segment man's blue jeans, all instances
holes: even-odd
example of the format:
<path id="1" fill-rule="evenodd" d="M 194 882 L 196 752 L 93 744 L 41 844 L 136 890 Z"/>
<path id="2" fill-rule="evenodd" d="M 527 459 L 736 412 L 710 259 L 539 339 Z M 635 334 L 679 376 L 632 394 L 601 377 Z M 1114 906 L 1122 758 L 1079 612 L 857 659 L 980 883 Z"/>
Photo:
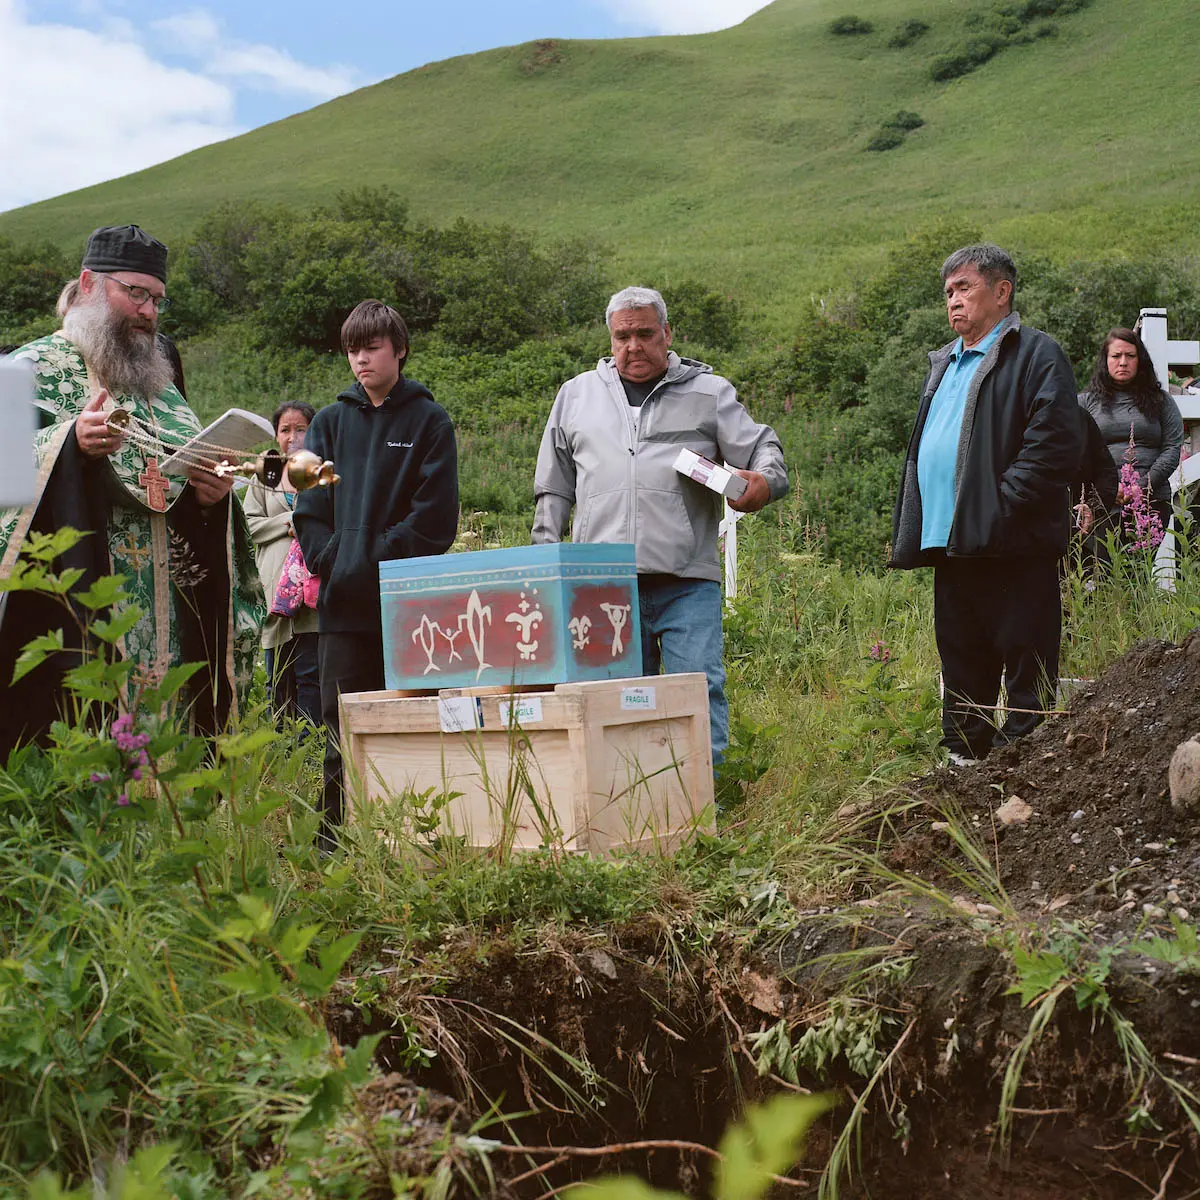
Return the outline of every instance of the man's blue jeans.
<path id="1" fill-rule="evenodd" d="M 643 674 L 704 672 L 708 682 L 711 734 L 714 766 L 721 762 L 728 742 L 728 707 L 724 691 L 725 673 L 723 662 L 722 600 L 721 587 L 717 581 L 639 574 L 639 589 L 643 667 Z"/>

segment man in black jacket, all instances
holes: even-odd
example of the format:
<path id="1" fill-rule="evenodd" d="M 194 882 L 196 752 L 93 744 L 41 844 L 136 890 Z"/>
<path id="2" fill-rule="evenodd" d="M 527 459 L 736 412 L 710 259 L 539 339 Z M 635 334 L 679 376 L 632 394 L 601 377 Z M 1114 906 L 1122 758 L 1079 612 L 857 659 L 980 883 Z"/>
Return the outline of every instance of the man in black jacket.
<path id="1" fill-rule="evenodd" d="M 342 480 L 336 488 L 306 490 L 297 497 L 294 525 L 308 568 L 319 577 L 318 645 L 322 714 L 327 733 L 324 773 L 323 820 L 319 840 L 324 850 L 333 848 L 335 826 L 343 820 L 343 778 L 338 707 L 339 693 L 377 690 L 385 686 L 378 567 L 379 562 L 445 553 L 455 538 L 458 519 L 457 449 L 452 421 L 423 385 L 406 379 L 402 371 L 408 355 L 408 331 L 399 313 L 376 299 L 359 303 L 341 328 L 341 343 L 358 382 L 317 413 L 306 436 L 306 448 L 335 463 Z"/>
<path id="2" fill-rule="evenodd" d="M 1068 544 L 1071 527 L 1070 489 L 1084 445 L 1072 370 L 1059 345 L 1045 333 L 1022 325 L 1012 303 L 1017 272 L 1010 256 L 996 245 L 983 244 L 964 247 L 948 257 L 941 270 L 950 324 L 958 338 L 930 355 L 930 366 L 909 445 L 894 517 L 892 568 L 934 567 L 935 631 L 944 680 L 943 741 L 956 765 L 967 764 L 1034 728 L 1055 696 L 1061 631 L 1061 611 L 1057 565 Z M 1007 687 L 1007 720 L 998 731 L 991 720 L 1002 677 Z"/>

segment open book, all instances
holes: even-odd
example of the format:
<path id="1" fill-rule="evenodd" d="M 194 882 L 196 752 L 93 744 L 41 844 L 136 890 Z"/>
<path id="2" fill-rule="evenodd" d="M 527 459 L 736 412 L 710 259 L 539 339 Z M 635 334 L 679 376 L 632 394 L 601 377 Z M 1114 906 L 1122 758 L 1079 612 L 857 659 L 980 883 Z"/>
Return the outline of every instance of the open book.
<path id="1" fill-rule="evenodd" d="M 160 466 L 167 473 L 185 474 L 189 466 L 202 461 L 215 462 L 247 451 L 265 441 L 274 439 L 274 429 L 269 419 L 243 409 L 234 408 L 227 411 L 167 458 Z"/>

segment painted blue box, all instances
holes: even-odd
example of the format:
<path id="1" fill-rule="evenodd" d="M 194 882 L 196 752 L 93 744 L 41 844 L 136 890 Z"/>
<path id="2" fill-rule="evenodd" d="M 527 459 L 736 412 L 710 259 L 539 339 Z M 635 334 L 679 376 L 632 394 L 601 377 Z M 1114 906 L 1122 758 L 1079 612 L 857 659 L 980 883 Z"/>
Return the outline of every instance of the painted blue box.
<path id="1" fill-rule="evenodd" d="M 636 564 L 633 544 L 581 544 L 559 543 L 398 560 L 379 564 L 386 683 L 389 688 L 417 689 L 490 685 L 558 684 L 640 676 L 642 663 Z"/>

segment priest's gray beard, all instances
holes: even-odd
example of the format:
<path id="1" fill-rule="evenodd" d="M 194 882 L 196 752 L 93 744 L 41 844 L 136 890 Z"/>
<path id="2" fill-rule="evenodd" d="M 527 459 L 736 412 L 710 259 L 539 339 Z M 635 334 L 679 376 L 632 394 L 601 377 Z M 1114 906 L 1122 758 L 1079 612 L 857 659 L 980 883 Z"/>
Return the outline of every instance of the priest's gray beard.
<path id="1" fill-rule="evenodd" d="M 105 287 L 101 285 L 88 294 L 80 294 L 63 318 L 63 333 L 79 350 L 99 380 L 110 392 L 152 398 L 161 394 L 173 381 L 172 366 L 159 346 L 153 330 L 137 319 L 121 316 L 110 309 Z"/>

